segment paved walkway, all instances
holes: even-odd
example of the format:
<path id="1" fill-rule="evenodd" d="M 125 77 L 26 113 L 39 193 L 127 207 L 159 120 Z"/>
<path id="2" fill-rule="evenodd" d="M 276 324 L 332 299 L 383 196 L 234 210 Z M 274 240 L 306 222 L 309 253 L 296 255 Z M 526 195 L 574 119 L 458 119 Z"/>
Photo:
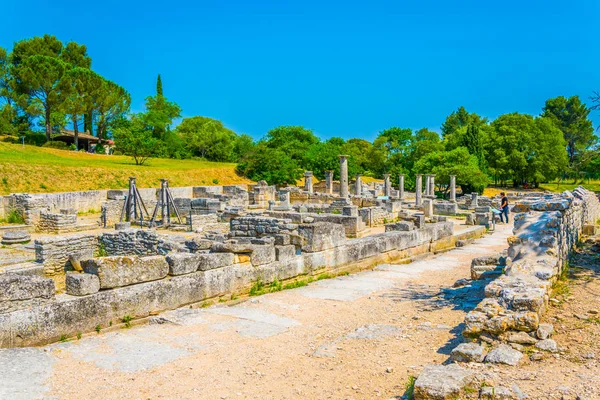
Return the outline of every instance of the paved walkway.
<path id="1" fill-rule="evenodd" d="M 477 283 L 464 287 L 452 288 L 456 280 L 469 277 L 470 260 L 474 257 L 498 252 L 505 248 L 510 226 L 499 225 L 498 231 L 461 248 L 406 265 L 380 265 L 375 270 L 313 283 L 306 287 L 264 295 L 231 307 L 219 305 L 204 309 L 182 308 L 153 318 L 156 323 L 113 332 L 88 335 L 80 340 L 38 348 L 0 350 L 0 399 L 285 399 L 356 399 L 389 398 L 402 395 L 409 375 L 417 375 L 423 365 L 444 360 L 460 332 L 465 313 L 477 304 L 482 295 L 482 286 Z"/>

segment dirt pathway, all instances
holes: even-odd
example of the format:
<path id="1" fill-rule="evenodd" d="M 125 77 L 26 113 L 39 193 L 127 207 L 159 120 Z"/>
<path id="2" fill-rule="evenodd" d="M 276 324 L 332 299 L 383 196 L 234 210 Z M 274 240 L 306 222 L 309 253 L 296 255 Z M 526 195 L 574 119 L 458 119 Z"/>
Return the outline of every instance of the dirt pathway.
<path id="1" fill-rule="evenodd" d="M 406 265 L 381 265 L 372 271 L 315 282 L 306 287 L 264 295 L 231 307 L 219 305 L 203 309 L 185 308 L 163 314 L 153 319 L 159 323 L 106 333 L 89 335 L 77 341 L 30 349 L 0 350 L 0 399 L 22 399 L 40 398 L 53 399 L 361 399 L 401 397 L 409 375 L 416 375 L 425 364 L 444 361 L 457 338 L 465 313 L 477 304 L 482 294 L 479 285 L 452 288 L 456 280 L 469 277 L 470 260 L 474 257 L 504 250 L 510 226 L 499 226 L 498 231 L 461 248 Z"/>

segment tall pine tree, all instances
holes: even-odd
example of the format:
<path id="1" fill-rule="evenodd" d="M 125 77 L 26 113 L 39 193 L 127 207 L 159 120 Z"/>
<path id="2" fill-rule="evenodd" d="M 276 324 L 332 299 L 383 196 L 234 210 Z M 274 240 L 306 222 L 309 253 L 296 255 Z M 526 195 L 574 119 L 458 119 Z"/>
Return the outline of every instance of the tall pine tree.
<path id="1" fill-rule="evenodd" d="M 163 97 L 163 92 L 161 76 L 162 75 L 158 74 L 157 83 L 157 87 L 156 92 L 157 96 Z"/>

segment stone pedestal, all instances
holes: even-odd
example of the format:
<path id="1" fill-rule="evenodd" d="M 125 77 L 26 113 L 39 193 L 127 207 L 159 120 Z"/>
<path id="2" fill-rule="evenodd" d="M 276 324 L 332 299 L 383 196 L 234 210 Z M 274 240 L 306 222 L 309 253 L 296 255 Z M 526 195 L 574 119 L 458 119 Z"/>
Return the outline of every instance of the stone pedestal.
<path id="1" fill-rule="evenodd" d="M 390 175 L 388 174 L 384 174 L 384 196 L 386 196 L 389 198 L 391 194 L 391 188 Z"/>
<path id="2" fill-rule="evenodd" d="M 399 185 L 398 198 L 401 200 L 405 199 L 404 198 L 404 180 L 405 176 L 402 174 L 400 174 L 399 177 Z"/>
<path id="3" fill-rule="evenodd" d="M 416 198 L 415 204 L 416 208 L 421 206 L 422 198 L 422 175 L 417 173 L 416 178 L 416 186 L 415 190 Z"/>
<path id="4" fill-rule="evenodd" d="M 478 207 L 478 193 L 474 192 L 470 195 L 472 196 L 471 207 L 471 208 L 475 208 Z"/>
<path id="5" fill-rule="evenodd" d="M 449 201 L 455 203 L 456 203 L 456 176 L 454 175 L 450 175 L 450 197 Z"/>
<path id="6" fill-rule="evenodd" d="M 348 170 L 347 155 L 339 155 L 340 161 L 340 197 L 347 198 L 349 193 L 348 192 Z"/>
<path id="7" fill-rule="evenodd" d="M 432 217 L 433 215 L 433 200 L 428 198 L 423 200 L 423 212 L 426 218 L 427 217 Z"/>
<path id="8" fill-rule="evenodd" d="M 312 179 L 313 175 L 312 171 L 305 171 L 304 176 L 305 181 L 304 184 L 304 190 L 311 193 L 313 192 L 313 183 Z"/>
<path id="9" fill-rule="evenodd" d="M 355 185 L 355 189 L 354 191 L 356 196 L 361 196 L 362 194 L 362 184 L 361 175 L 359 174 L 356 175 Z"/>
<path id="10" fill-rule="evenodd" d="M 333 171 L 325 171 L 326 191 L 327 194 L 333 194 Z"/>

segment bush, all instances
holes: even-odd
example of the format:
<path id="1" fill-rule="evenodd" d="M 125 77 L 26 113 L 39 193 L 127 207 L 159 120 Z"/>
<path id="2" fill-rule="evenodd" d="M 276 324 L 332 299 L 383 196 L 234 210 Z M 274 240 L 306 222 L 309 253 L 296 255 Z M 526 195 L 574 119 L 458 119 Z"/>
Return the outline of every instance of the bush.
<path id="1" fill-rule="evenodd" d="M 68 146 L 68 149 L 72 151 L 76 151 L 77 150 L 77 146 L 76 148 L 75 144 L 72 144 Z"/>
<path id="2" fill-rule="evenodd" d="M 112 154 L 115 155 L 123 155 L 123 154 L 122 152 L 118 150 L 114 150 Z"/>
<path id="3" fill-rule="evenodd" d="M 62 150 L 66 150 L 69 148 L 65 142 L 57 141 L 48 141 L 42 145 L 42 147 L 53 148 Z"/>
<path id="4" fill-rule="evenodd" d="M 98 154 L 105 154 L 105 147 L 100 143 L 98 143 L 95 148 L 95 152 Z"/>
<path id="5" fill-rule="evenodd" d="M 17 210 L 13 209 L 7 214 L 6 218 L 6 222 L 10 224 L 23 224 L 26 222 L 25 221 L 21 213 Z"/>

